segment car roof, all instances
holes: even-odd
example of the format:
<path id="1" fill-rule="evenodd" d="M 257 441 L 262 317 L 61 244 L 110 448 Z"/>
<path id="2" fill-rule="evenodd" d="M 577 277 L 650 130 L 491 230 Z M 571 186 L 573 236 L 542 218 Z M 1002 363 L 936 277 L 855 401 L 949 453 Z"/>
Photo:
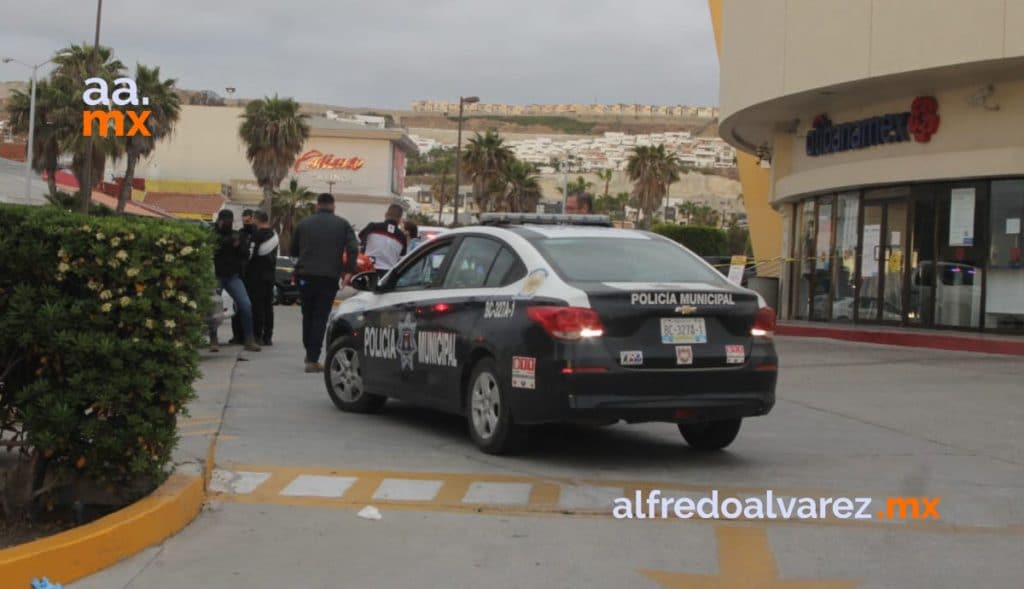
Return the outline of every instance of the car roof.
<path id="1" fill-rule="evenodd" d="M 463 227 L 452 231 L 446 235 L 455 235 L 463 233 L 482 233 L 498 236 L 517 235 L 531 241 L 543 239 L 594 237 L 642 240 L 654 239 L 651 234 L 641 231 L 608 227 L 581 225 L 517 224 L 513 225 L 485 226 L 480 225 Z"/>

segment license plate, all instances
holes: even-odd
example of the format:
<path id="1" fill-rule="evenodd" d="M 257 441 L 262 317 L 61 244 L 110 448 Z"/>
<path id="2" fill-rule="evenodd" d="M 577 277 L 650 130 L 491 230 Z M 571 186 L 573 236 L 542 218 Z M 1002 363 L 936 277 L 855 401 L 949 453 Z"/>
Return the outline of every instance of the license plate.
<path id="1" fill-rule="evenodd" d="M 704 318 L 661 318 L 661 340 L 663 344 L 696 344 L 707 343 L 706 325 Z"/>

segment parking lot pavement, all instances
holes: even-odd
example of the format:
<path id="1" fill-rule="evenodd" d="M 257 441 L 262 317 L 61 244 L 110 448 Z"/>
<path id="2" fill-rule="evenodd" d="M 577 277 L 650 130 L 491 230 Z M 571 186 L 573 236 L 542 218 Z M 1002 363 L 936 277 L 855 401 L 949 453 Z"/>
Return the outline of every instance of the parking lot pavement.
<path id="1" fill-rule="evenodd" d="M 657 424 L 597 428 L 558 426 L 539 428 L 527 453 L 513 458 L 481 455 L 469 441 L 461 419 L 394 403 L 375 417 L 339 413 L 327 398 L 321 376 L 303 374 L 296 308 L 278 308 L 278 343 L 236 366 L 216 461 L 210 505 L 193 525 L 165 544 L 72 587 L 280 587 L 300 583 L 312 587 L 457 587 L 486 584 L 497 587 L 790 587 L 813 588 L 1019 587 L 1024 570 L 1024 438 L 1024 370 L 1016 358 L 885 347 L 824 340 L 779 338 L 779 403 L 770 415 L 746 421 L 736 442 L 727 451 L 708 455 L 687 450 L 674 426 Z M 612 498 L 652 490 L 696 499 L 717 491 L 743 498 L 772 491 L 783 497 L 869 497 L 906 496 L 940 498 L 941 519 L 924 521 L 737 522 L 685 520 L 618 520 L 609 515 Z M 356 513 L 369 503 L 383 512 L 380 521 L 361 519 Z"/>

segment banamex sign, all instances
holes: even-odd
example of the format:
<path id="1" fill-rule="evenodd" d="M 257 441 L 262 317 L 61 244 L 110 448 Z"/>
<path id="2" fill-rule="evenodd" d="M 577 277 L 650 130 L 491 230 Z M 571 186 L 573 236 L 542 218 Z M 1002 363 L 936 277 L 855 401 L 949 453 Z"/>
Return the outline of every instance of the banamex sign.
<path id="1" fill-rule="evenodd" d="M 806 152 L 808 156 L 817 156 L 865 148 L 883 144 L 913 141 L 927 143 L 938 130 L 940 120 L 937 101 L 934 97 L 924 96 L 914 99 L 909 112 L 888 114 L 846 123 L 835 124 L 825 115 L 820 115 L 813 121 L 813 128 L 808 134 L 806 140 Z"/>

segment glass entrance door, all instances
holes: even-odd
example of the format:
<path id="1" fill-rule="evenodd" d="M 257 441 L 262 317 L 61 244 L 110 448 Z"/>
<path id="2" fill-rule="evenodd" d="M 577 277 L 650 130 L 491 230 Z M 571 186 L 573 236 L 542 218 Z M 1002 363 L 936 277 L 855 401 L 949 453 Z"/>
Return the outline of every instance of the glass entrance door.
<path id="1" fill-rule="evenodd" d="M 870 193 L 865 198 L 861 236 L 860 282 L 857 321 L 882 322 L 902 322 L 904 314 L 904 281 L 907 244 L 908 201 L 904 199 L 869 200 Z"/>

